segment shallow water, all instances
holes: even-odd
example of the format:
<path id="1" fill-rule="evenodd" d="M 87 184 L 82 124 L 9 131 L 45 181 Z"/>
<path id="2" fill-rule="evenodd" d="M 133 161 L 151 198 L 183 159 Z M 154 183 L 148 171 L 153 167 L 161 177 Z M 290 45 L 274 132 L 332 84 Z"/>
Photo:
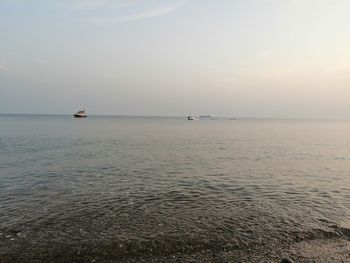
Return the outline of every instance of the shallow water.
<path id="1" fill-rule="evenodd" d="M 139 256 L 145 253 L 162 254 L 177 252 L 191 253 L 204 249 L 214 250 L 239 249 L 270 244 L 281 244 L 309 238 L 322 238 L 330 235 L 339 227 L 349 225 L 350 205 L 350 122 L 342 121 L 227 119 L 188 121 L 184 118 L 140 117 L 89 117 L 85 119 L 75 119 L 70 116 L 27 116 L 1 115 L 0 120 L 0 250 L 3 255 L 22 255 L 73 253 L 84 253 L 117 257 Z"/>

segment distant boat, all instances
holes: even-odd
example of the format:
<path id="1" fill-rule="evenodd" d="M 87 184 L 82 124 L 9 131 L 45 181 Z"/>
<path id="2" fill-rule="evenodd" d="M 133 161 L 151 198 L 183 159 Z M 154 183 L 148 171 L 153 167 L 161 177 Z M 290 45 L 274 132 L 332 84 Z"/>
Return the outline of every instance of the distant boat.
<path id="1" fill-rule="evenodd" d="M 81 110 L 83 111 L 77 111 L 74 115 L 75 118 L 86 118 L 87 116 L 85 112 L 85 109 Z"/>
<path id="2" fill-rule="evenodd" d="M 196 120 L 196 118 L 192 116 L 188 116 L 187 119 L 193 121 L 191 120 Z"/>
<path id="3" fill-rule="evenodd" d="M 209 115 L 201 115 L 200 118 L 203 119 L 208 119 L 212 117 Z"/>

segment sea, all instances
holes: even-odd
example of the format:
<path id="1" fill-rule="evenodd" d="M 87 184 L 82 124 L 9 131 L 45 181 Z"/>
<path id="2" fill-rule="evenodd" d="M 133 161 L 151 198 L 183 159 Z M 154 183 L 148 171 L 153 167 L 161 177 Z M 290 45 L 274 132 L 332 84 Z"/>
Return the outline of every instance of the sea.
<path id="1" fill-rule="evenodd" d="M 223 252 L 247 254 L 266 247 L 270 251 L 281 249 L 291 243 L 311 239 L 324 239 L 340 235 L 344 229 L 350 228 L 350 121 L 332 120 L 306 120 L 209 118 L 201 120 L 188 121 L 186 117 L 145 117 L 93 116 L 83 119 L 76 119 L 67 115 L 0 115 L 0 262 L 139 262 L 167 262 L 184 255 L 191 256 L 205 253 L 214 256 Z"/>

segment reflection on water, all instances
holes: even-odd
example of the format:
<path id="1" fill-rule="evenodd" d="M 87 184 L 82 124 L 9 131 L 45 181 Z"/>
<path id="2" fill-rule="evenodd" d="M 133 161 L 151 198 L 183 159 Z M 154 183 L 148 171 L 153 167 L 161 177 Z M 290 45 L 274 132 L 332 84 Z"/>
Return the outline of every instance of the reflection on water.
<path id="1" fill-rule="evenodd" d="M 69 116 L 0 116 L 0 249 L 2 254 L 63 253 L 73 252 L 107 254 L 122 257 L 147 253 L 191 252 L 203 249 L 218 250 L 259 246 L 266 244 L 279 244 L 316 236 L 320 238 L 331 234 L 339 227 L 344 227 L 344 220 L 350 216 L 350 147 L 350 122 L 331 121 L 263 120 L 228 120 L 222 119 L 191 122 L 181 118 L 92 117 L 82 120 L 73 119 Z"/>

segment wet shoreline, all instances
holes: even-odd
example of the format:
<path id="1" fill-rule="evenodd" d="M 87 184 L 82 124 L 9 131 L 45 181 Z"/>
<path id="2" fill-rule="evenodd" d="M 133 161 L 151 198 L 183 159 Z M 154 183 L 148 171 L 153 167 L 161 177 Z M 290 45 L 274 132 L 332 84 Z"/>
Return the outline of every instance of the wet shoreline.
<path id="1" fill-rule="evenodd" d="M 118 263 L 116 262 L 134 263 L 138 262 L 143 263 L 154 263 L 167 262 L 171 263 L 180 262 L 188 263 L 192 262 L 196 263 L 198 262 L 207 263 L 211 262 L 216 263 L 235 262 L 248 263 L 252 262 L 261 263 L 267 262 L 278 263 L 283 259 L 289 259 L 293 262 L 314 263 L 312 262 L 322 263 L 345 262 L 349 262 L 350 258 L 350 242 L 349 238 L 335 238 L 308 240 L 293 243 L 288 246 L 278 247 L 269 247 L 251 248 L 223 251 L 204 250 L 193 253 L 176 253 L 159 255 L 145 254 L 136 256 L 122 257 L 110 254 L 106 250 L 104 254 L 100 251 L 87 253 L 81 252 L 71 254 L 63 248 L 61 252 L 56 251 L 54 254 L 36 254 L 33 250 L 33 254 L 10 254 L 8 255 L 0 254 L 0 262 L 3 263 L 39 263 L 43 262 L 62 263 L 75 262 L 79 263 L 85 262 Z"/>
<path id="2" fill-rule="evenodd" d="M 269 243 L 251 246 L 240 247 L 222 242 L 214 242 L 196 243 L 189 240 L 187 246 L 182 242 L 157 243 L 156 239 L 143 242 L 137 244 L 133 243 L 122 244 L 117 242 L 102 245 L 98 244 L 92 245 L 84 242 L 78 243 L 62 243 L 50 241 L 50 242 L 33 245 L 23 243 L 11 244 L 14 241 L 10 239 L 5 243 L 3 238 L 0 244 L 0 263 L 32 263 L 51 262 L 55 263 L 82 262 L 88 262 L 115 263 L 120 262 L 131 263 L 138 262 L 142 263 L 171 262 L 169 263 L 182 262 L 186 263 L 193 262 L 215 262 L 219 263 L 230 262 L 239 262 L 243 263 L 254 262 L 261 263 L 265 262 L 278 263 L 284 258 L 289 259 L 293 262 L 318 263 L 345 262 L 349 262 L 350 258 L 350 229 L 334 227 L 334 231 L 326 232 L 317 230 L 312 234 L 296 237 L 297 240 L 291 242 Z"/>

